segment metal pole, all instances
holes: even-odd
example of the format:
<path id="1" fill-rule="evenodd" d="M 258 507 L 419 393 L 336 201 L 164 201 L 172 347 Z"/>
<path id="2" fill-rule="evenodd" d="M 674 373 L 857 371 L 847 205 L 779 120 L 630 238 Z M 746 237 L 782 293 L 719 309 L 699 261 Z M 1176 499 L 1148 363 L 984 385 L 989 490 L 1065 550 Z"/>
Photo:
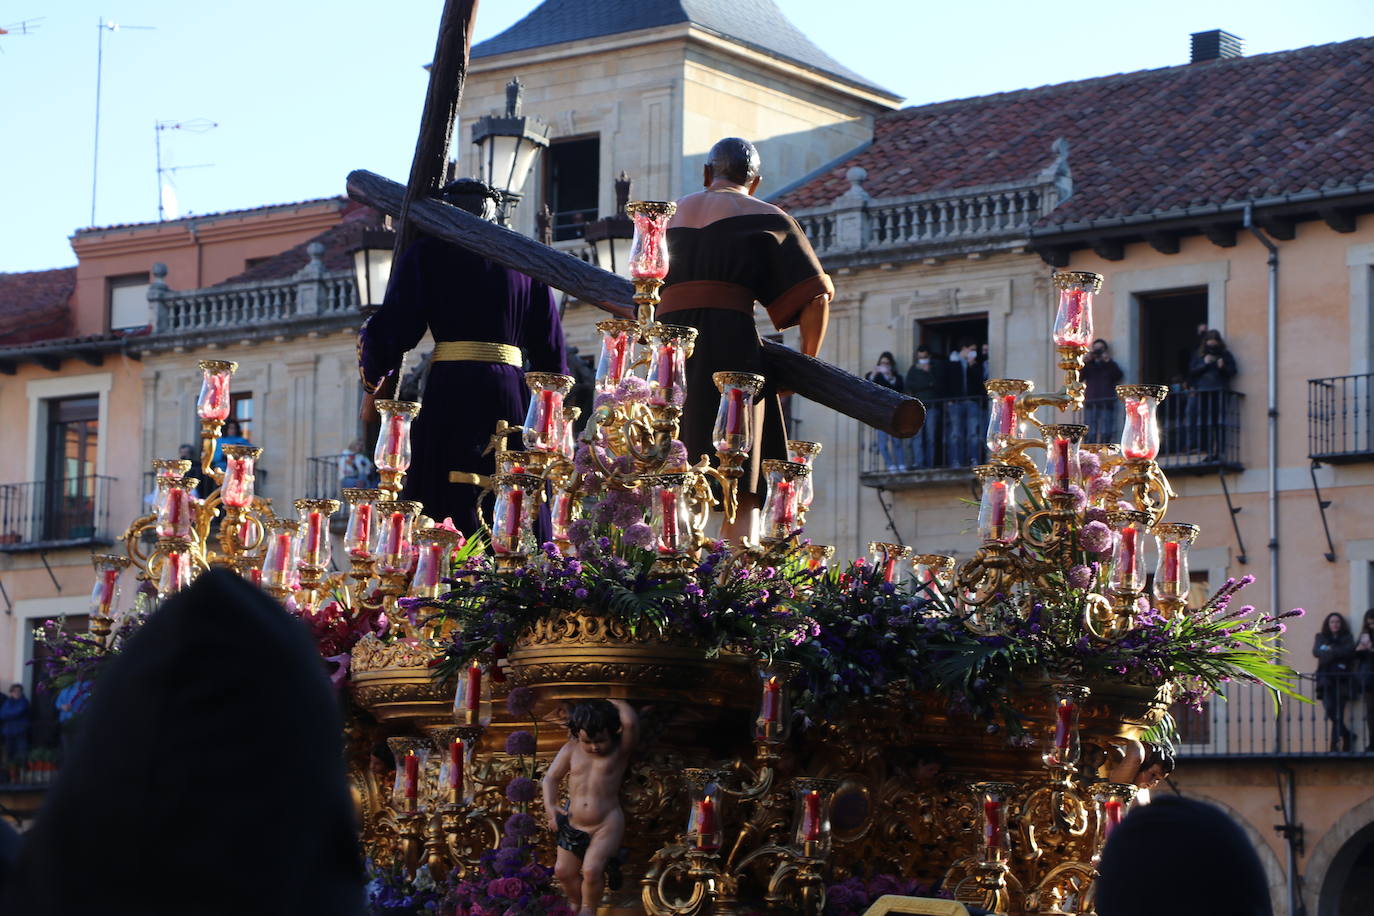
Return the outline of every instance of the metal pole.
<path id="1" fill-rule="evenodd" d="M 160 149 L 160 141 L 161 127 L 160 123 L 155 121 L 155 134 L 157 191 L 158 211 L 158 222 L 164 221 L 164 213 L 163 198 L 161 186 L 161 179 L 162 171 Z"/>
<path id="2" fill-rule="evenodd" d="M 103 34 L 105 30 L 103 15 L 98 21 L 97 79 L 96 86 L 94 129 L 91 208 L 90 225 L 94 226 L 96 222 L 96 204 L 98 169 L 98 154 L 101 104 L 101 91 L 103 56 Z"/>

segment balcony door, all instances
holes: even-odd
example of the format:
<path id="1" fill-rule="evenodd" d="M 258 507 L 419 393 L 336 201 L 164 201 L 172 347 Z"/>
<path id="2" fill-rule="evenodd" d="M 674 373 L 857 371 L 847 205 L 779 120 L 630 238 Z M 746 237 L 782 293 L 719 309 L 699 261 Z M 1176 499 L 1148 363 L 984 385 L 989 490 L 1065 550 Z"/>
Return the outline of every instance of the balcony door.
<path id="1" fill-rule="evenodd" d="M 48 404 L 47 455 L 46 472 L 42 486 L 41 541 L 57 541 L 94 537 L 96 466 L 99 429 L 99 399 L 97 395 L 49 400 Z"/>

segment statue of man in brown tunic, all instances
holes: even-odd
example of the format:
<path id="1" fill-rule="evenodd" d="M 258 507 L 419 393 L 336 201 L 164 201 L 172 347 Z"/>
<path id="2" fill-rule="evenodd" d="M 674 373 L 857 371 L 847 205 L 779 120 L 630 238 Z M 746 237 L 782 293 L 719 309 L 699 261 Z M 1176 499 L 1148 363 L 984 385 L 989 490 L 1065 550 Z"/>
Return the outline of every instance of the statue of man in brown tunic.
<path id="1" fill-rule="evenodd" d="M 752 142 L 729 137 L 713 145 L 704 168 L 704 189 L 680 199 L 667 231 L 671 260 L 657 316 L 666 323 L 691 326 L 700 330 L 693 357 L 687 361 L 687 402 L 680 433 L 691 461 L 714 452 L 711 433 L 720 397 L 711 377 L 717 371 L 740 371 L 764 375 L 761 345 L 753 315 L 755 301 L 763 305 L 777 330 L 800 327 L 802 353 L 817 355 L 827 328 L 829 301 L 835 290 L 798 223 L 781 209 L 753 196 L 760 184 L 760 158 Z M 753 535 L 765 485 L 760 478 L 761 459 L 786 457 L 786 433 L 778 392 L 770 379 L 754 404 L 754 447 L 739 484 L 740 510 L 733 525 L 724 523 L 721 534 L 729 539 Z"/>

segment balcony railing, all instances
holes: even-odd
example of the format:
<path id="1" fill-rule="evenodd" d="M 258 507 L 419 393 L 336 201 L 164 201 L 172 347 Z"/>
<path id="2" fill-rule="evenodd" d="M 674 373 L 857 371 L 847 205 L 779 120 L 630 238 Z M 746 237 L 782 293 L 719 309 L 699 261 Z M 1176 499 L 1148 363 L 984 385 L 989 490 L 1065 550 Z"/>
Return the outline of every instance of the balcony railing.
<path id="1" fill-rule="evenodd" d="M 926 426 L 915 438 L 899 440 L 865 426 L 860 429 L 860 471 L 862 484 L 893 489 L 907 488 L 927 483 L 947 483 L 958 471 L 986 461 L 985 439 L 988 405 L 986 397 L 933 399 L 926 402 Z M 1160 404 L 1161 450 L 1157 461 L 1170 473 L 1202 473 L 1241 469 L 1239 442 L 1241 392 L 1203 391 L 1175 393 Z M 1085 442 L 1112 442 L 1120 440 L 1123 423 L 1122 405 L 1116 398 L 1087 401 L 1080 413 L 1068 415 L 1067 420 L 1089 426 Z"/>
<path id="2" fill-rule="evenodd" d="M 1344 755 L 1366 755 L 1373 739 L 1370 729 L 1369 704 L 1374 701 L 1374 692 L 1365 692 L 1363 673 L 1324 675 L 1319 682 L 1313 674 L 1300 675 L 1296 691 L 1311 703 L 1284 698 L 1277 711 L 1270 691 L 1257 685 L 1239 682 L 1227 683 L 1223 697 L 1209 699 L 1201 712 L 1175 709 L 1174 713 L 1179 732 L 1178 748 L 1180 755 L 1192 757 L 1338 757 Z"/>
<path id="3" fill-rule="evenodd" d="M 98 474 L 82 477 L 7 484 L 0 485 L 0 552 L 17 552 L 110 542 L 109 519 L 110 490 L 116 479 Z"/>
<path id="4" fill-rule="evenodd" d="M 278 280 L 226 285 L 186 291 L 150 290 L 150 298 L 156 305 L 155 333 L 164 334 L 219 330 L 285 322 L 295 319 L 357 312 L 358 302 L 353 272 L 347 271 Z"/>
<path id="5" fill-rule="evenodd" d="M 317 499 L 324 498 L 341 499 L 341 490 L 345 487 L 377 487 L 380 481 L 379 475 L 373 470 L 366 480 L 344 480 L 342 460 L 347 453 L 308 457 L 307 476 L 307 497 Z"/>
<path id="6" fill-rule="evenodd" d="M 1033 224 L 1056 206 L 1061 195 L 1053 182 L 1038 176 L 1030 181 L 956 190 L 943 190 L 901 197 L 868 199 L 860 195 L 847 194 L 825 207 L 801 208 L 792 212 L 819 255 L 861 251 L 880 251 L 910 247 L 935 246 L 999 239 L 1024 238 Z"/>
<path id="7" fill-rule="evenodd" d="M 1311 379 L 1308 383 L 1308 433 L 1310 458 L 1329 463 L 1374 459 L 1374 438 L 1371 434 L 1371 426 L 1374 421 L 1374 405 L 1371 401 L 1371 374 Z"/>

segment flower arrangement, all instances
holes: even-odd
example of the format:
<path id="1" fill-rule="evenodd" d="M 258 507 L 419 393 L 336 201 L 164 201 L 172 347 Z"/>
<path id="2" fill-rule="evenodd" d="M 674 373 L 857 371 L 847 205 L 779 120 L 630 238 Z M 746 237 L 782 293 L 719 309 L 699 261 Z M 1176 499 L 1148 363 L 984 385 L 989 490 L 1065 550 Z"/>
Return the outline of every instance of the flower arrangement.
<path id="1" fill-rule="evenodd" d="M 856 876 L 827 886 L 824 916 L 860 916 L 880 897 L 887 895 L 928 897 L 949 895 L 936 893 L 933 888 L 915 881 L 911 881 L 889 874 L 878 874 L 866 879 Z"/>
<path id="2" fill-rule="evenodd" d="M 94 683 L 109 662 L 139 630 L 147 620 L 148 614 L 142 611 L 128 614 L 120 618 L 104 644 L 85 633 L 74 633 L 64 629 L 61 618 L 44 620 L 34 631 L 35 642 L 44 647 L 43 658 L 32 663 L 37 665 L 39 678 L 56 691 L 78 681 Z"/>

